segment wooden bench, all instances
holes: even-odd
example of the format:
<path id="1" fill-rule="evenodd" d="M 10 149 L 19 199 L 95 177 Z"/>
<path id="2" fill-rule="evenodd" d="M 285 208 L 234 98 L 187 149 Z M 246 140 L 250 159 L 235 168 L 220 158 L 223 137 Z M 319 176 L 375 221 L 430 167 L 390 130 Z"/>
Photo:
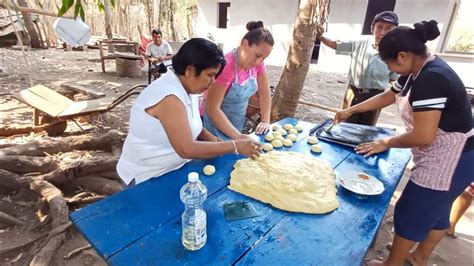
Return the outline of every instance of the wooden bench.
<path id="1" fill-rule="evenodd" d="M 99 41 L 99 50 L 102 69 L 102 70 L 105 74 L 105 60 L 115 60 L 117 56 L 117 54 L 110 50 L 108 50 L 104 49 L 108 46 L 112 47 L 112 51 L 114 45 L 127 46 L 131 46 L 132 49 L 134 54 L 137 55 L 139 54 L 138 48 L 139 48 L 138 42 L 134 42 L 123 40 L 101 40 L 103 41 Z"/>
<path id="2" fill-rule="evenodd" d="M 94 90 L 78 84 L 67 82 L 61 84 L 61 87 L 71 90 L 75 92 L 84 94 L 93 98 L 103 98 L 106 96 L 105 93 Z"/>

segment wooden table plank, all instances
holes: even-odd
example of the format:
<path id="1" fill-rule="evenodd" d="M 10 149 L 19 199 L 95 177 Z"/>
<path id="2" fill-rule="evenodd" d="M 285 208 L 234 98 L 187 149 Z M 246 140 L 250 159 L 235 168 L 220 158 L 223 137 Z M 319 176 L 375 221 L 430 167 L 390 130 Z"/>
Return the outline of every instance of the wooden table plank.
<path id="1" fill-rule="evenodd" d="M 70 82 L 66 82 L 61 84 L 61 87 L 72 90 L 79 93 L 83 93 L 83 94 L 92 96 L 94 98 L 102 98 L 106 97 L 106 94 L 102 92 L 98 91 L 95 90 L 76 83 Z"/>
<path id="2" fill-rule="evenodd" d="M 335 169 L 339 174 L 346 170 L 360 170 L 376 177 L 384 183 L 385 191 L 379 196 L 361 196 L 346 190 L 338 185 L 338 199 L 341 206 L 333 212 L 323 215 L 288 214 L 260 241 L 237 263 L 243 265 L 264 265 L 271 261 L 283 264 L 314 265 L 360 265 L 371 243 L 375 236 L 395 190 L 410 158 L 409 149 L 391 149 L 390 151 L 375 157 L 365 159 L 360 155 L 352 154 Z"/>

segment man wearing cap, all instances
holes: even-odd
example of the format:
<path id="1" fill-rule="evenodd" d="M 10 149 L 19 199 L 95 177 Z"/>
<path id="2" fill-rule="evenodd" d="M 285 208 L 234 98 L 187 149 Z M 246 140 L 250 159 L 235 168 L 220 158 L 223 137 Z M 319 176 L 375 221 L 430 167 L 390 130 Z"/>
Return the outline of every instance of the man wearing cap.
<path id="1" fill-rule="evenodd" d="M 389 70 L 385 62 L 382 61 L 378 54 L 378 45 L 380 41 L 385 35 L 399 24 L 398 17 L 393 11 L 385 11 L 376 15 L 373 20 L 371 27 L 371 31 L 374 36 L 363 40 L 342 42 L 329 39 L 321 35 L 317 38 L 327 46 L 336 50 L 336 54 L 351 55 L 351 61 L 348 75 L 349 83 L 343 102 L 342 107 L 344 109 L 357 104 L 383 92 L 387 87 L 389 82 L 397 79 L 397 74 Z M 348 118 L 345 122 L 367 125 L 375 125 L 380 113 L 380 108 L 379 110 L 355 114 Z"/>

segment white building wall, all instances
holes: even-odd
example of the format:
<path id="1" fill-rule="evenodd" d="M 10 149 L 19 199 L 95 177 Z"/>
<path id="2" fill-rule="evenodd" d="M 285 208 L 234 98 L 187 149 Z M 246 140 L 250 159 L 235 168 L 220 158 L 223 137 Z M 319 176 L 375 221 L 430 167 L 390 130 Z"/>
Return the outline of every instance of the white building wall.
<path id="1" fill-rule="evenodd" d="M 195 28 L 198 36 L 207 36 L 209 32 L 217 42 L 224 44 L 224 51 L 227 52 L 238 46 L 243 36 L 246 32 L 245 25 L 249 20 L 263 20 L 266 26 L 273 34 L 275 41 L 275 46 L 266 63 L 270 65 L 285 65 L 288 49 L 291 42 L 293 27 L 298 11 L 298 0 L 199 0 L 199 13 Z M 442 35 L 435 40 L 427 43 L 428 49 L 433 53 L 438 53 L 442 51 L 443 41 L 448 32 L 446 28 L 453 13 L 455 2 L 460 0 L 396 0 L 395 11 L 399 16 L 401 25 L 410 26 L 419 21 L 433 19 L 437 21 Z M 368 0 L 331 0 L 328 28 L 325 36 L 333 39 L 346 40 L 352 40 L 367 37 L 361 35 L 367 7 Z M 336 54 L 333 50 L 321 44 L 317 68 L 329 72 L 338 72 L 347 73 L 350 62 L 350 57 Z M 467 75 L 467 71 L 471 69 L 473 65 L 472 59 L 463 59 L 443 56 L 455 71 L 460 74 L 466 86 L 474 87 L 474 75 Z M 217 29 L 218 11 L 218 2 L 230 2 L 231 5 L 228 10 L 230 19 L 227 29 Z"/>
<path id="2" fill-rule="evenodd" d="M 248 21 L 255 20 L 260 20 L 264 22 L 265 26 L 272 32 L 275 42 L 273 50 L 269 57 L 266 59 L 266 63 L 272 65 L 284 65 L 286 62 L 287 53 L 291 40 L 294 22 L 296 18 L 298 10 L 298 1 L 294 0 L 243 0 L 229 1 L 207 0 L 199 0 L 199 8 L 198 21 L 196 24 L 196 32 L 198 36 L 207 36 L 209 32 L 217 42 L 224 44 L 224 52 L 228 52 L 239 45 L 242 38 L 247 31 L 245 26 Z M 217 28 L 218 18 L 218 2 L 232 2 L 228 10 L 230 20 L 227 29 L 223 29 Z"/>
<path id="3" fill-rule="evenodd" d="M 400 16 L 400 25 L 413 27 L 413 24 L 422 21 L 436 20 L 441 33 L 441 36 L 434 40 L 427 43 L 428 49 L 432 52 L 440 52 L 441 48 L 440 45 L 447 29 L 446 28 L 450 18 L 454 5 L 455 0 L 419 0 L 415 1 L 409 0 L 396 0 L 395 12 Z"/>
<path id="4" fill-rule="evenodd" d="M 413 24 L 420 21 L 433 19 L 437 21 L 442 35 L 435 40 L 427 43 L 428 48 L 432 53 L 441 51 L 441 41 L 444 35 L 446 25 L 449 20 L 453 8 L 454 0 L 396 0 L 395 11 L 399 17 L 400 25 L 413 27 Z M 366 12 L 368 0 L 342 0 L 331 2 L 331 11 L 330 9 L 328 32 L 324 35 L 335 40 L 348 40 L 360 38 L 365 38 L 361 34 Z M 333 49 L 321 45 L 320 54 L 317 67 L 326 71 L 337 72 L 347 72 L 350 62 L 349 56 L 336 55 Z M 345 69 L 341 66 L 347 66 Z"/>
<path id="5" fill-rule="evenodd" d="M 355 40 L 361 38 L 361 34 L 365 17 L 368 0 L 340 0 L 338 1 L 331 1 L 327 30 L 324 36 L 334 40 Z M 329 72 L 347 72 L 350 64 L 350 56 L 336 55 L 334 50 L 325 46 L 324 44 L 321 44 L 317 68 Z"/>

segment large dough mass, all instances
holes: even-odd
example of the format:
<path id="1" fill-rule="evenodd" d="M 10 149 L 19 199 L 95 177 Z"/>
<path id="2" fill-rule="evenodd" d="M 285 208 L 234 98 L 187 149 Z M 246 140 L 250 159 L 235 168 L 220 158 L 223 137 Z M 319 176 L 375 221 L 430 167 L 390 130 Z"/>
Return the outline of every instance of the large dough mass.
<path id="1" fill-rule="evenodd" d="M 336 191 L 335 174 L 331 166 L 325 161 L 310 156 L 295 152 L 281 152 L 273 151 L 261 155 L 256 160 L 248 159 L 242 159 L 237 161 L 231 174 L 231 178 L 229 188 L 235 191 L 269 204 L 277 208 L 293 212 L 298 212 L 318 214 L 326 213 L 338 208 L 339 204 L 336 198 Z"/>

